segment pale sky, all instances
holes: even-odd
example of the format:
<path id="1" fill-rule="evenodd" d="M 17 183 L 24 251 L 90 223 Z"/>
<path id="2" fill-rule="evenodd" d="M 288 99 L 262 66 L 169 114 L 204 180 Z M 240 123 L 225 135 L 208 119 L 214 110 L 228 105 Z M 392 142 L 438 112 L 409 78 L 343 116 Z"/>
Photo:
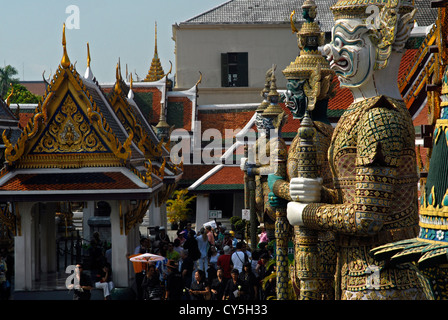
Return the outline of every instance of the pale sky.
<path id="1" fill-rule="evenodd" d="M 139 77 L 144 78 L 148 72 L 154 52 L 155 23 L 157 22 L 159 57 L 165 72 L 169 71 L 171 59 L 173 66 L 173 74 L 175 65 L 174 44 L 172 37 L 172 25 L 186 20 L 227 1 L 225 0 L 75 0 L 16 0 L 14 1 L 3 1 L 0 23 L 0 66 L 11 65 L 18 69 L 20 81 L 42 80 L 43 70 L 46 78 L 58 68 L 62 55 L 62 26 L 64 22 L 75 23 L 73 11 L 66 12 L 67 7 L 74 4 L 79 10 L 79 29 L 66 27 L 67 50 L 71 62 L 76 64 L 76 69 L 83 75 L 86 68 L 87 42 L 89 42 L 91 58 L 91 69 L 99 82 L 113 82 L 115 78 L 115 67 L 120 57 L 123 77 L 127 63 L 129 72 L 136 72 Z"/>

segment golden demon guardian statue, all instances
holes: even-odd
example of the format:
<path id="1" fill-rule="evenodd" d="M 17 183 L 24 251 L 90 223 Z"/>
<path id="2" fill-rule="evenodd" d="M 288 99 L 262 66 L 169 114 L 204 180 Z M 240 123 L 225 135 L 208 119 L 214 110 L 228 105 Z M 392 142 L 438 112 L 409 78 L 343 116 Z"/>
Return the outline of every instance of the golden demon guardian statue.
<path id="1" fill-rule="evenodd" d="M 415 237 L 418 231 L 417 169 L 415 150 L 415 135 L 412 120 L 399 92 L 397 82 L 398 69 L 405 43 L 411 31 L 415 12 L 412 2 L 395 0 L 384 2 L 379 0 L 353 1 L 340 0 L 331 8 L 335 18 L 331 43 L 323 48 L 331 67 L 339 78 L 341 86 L 350 88 L 355 100 L 340 119 L 334 131 L 328 153 L 328 159 L 333 177 L 334 189 L 323 188 L 321 178 L 296 178 L 290 180 L 290 201 L 287 206 L 287 218 L 291 225 L 318 231 L 333 231 L 336 239 L 337 263 L 335 275 L 335 299 L 423 299 L 424 296 L 415 273 L 405 264 L 392 268 L 373 259 L 369 253 L 371 248 L 387 243 Z M 372 17 L 372 4 L 377 9 L 378 15 Z"/>

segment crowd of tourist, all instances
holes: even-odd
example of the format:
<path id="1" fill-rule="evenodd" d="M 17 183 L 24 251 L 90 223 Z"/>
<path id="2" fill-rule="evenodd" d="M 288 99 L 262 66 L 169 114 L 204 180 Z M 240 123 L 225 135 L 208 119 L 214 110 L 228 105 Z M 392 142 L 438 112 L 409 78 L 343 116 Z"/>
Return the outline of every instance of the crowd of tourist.
<path id="1" fill-rule="evenodd" d="M 171 239 L 163 226 L 159 228 L 155 236 L 142 238 L 139 245 L 135 250 L 134 254 L 152 253 L 163 257 L 163 260 L 145 264 L 141 271 L 136 273 L 135 278 L 137 290 L 137 299 L 142 300 L 263 300 L 275 295 L 275 276 L 266 281 L 267 276 L 273 272 L 275 267 L 272 254 L 267 245 L 269 240 L 262 225 L 259 240 L 256 250 L 251 250 L 244 240 L 236 238 L 234 232 L 220 225 L 215 228 L 209 225 L 202 228 L 197 232 L 192 229 L 191 224 L 187 224 L 186 229 L 178 230 L 175 239 Z"/>

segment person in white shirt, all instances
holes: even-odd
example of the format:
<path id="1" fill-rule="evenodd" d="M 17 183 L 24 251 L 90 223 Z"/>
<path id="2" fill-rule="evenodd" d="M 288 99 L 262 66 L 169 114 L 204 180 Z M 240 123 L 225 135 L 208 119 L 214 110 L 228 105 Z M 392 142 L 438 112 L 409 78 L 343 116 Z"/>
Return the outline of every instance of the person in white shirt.
<path id="1" fill-rule="evenodd" d="M 238 242 L 236 246 L 236 250 L 232 255 L 231 259 L 233 266 L 233 268 L 238 270 L 241 274 L 243 267 L 243 266 L 248 260 L 247 254 L 244 254 L 246 253 L 242 251 L 243 246 L 243 242 L 241 241 L 239 242 Z"/>
<path id="2" fill-rule="evenodd" d="M 198 248 L 201 254 L 200 258 L 197 260 L 198 268 L 198 269 L 203 271 L 206 273 L 206 277 L 208 277 L 207 271 L 208 267 L 208 255 L 209 245 L 210 247 L 208 240 L 207 235 L 204 229 L 202 228 L 200 232 L 197 236 L 196 239 L 198 244 Z"/>

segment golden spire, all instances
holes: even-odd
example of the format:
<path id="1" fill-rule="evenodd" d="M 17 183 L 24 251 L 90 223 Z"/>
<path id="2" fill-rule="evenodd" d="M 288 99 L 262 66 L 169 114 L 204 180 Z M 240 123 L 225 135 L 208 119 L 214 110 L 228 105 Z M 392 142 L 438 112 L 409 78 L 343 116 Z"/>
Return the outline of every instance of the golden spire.
<path id="1" fill-rule="evenodd" d="M 157 22 L 155 22 L 155 47 L 154 54 L 155 58 L 157 56 L 158 58 L 157 42 Z"/>
<path id="2" fill-rule="evenodd" d="M 263 116 L 270 117 L 275 117 L 282 113 L 283 111 L 282 107 L 278 104 L 279 102 L 279 98 L 280 96 L 277 90 L 275 72 L 276 67 L 275 64 L 272 68 L 272 74 L 270 80 L 270 90 L 268 94 L 267 99 L 269 101 L 269 105 L 263 112 Z"/>
<path id="3" fill-rule="evenodd" d="M 160 60 L 158 56 L 157 43 L 157 21 L 155 24 L 155 43 L 154 56 L 152 60 L 150 68 L 146 77 L 143 81 L 156 81 L 162 79 L 165 75 Z"/>
<path id="4" fill-rule="evenodd" d="M 65 28 L 65 22 L 63 25 L 62 46 L 63 44 L 63 56 L 61 60 L 61 66 L 65 68 L 69 67 L 70 65 L 70 60 L 67 54 L 66 45 Z"/>
<path id="5" fill-rule="evenodd" d="M 87 67 L 90 67 L 91 58 L 90 55 L 89 42 L 87 42 Z"/>
<path id="6" fill-rule="evenodd" d="M 120 78 L 119 71 L 119 63 L 118 61 L 116 68 L 116 80 L 114 90 L 115 93 L 120 94 L 121 92 L 121 88 L 119 83 Z"/>

